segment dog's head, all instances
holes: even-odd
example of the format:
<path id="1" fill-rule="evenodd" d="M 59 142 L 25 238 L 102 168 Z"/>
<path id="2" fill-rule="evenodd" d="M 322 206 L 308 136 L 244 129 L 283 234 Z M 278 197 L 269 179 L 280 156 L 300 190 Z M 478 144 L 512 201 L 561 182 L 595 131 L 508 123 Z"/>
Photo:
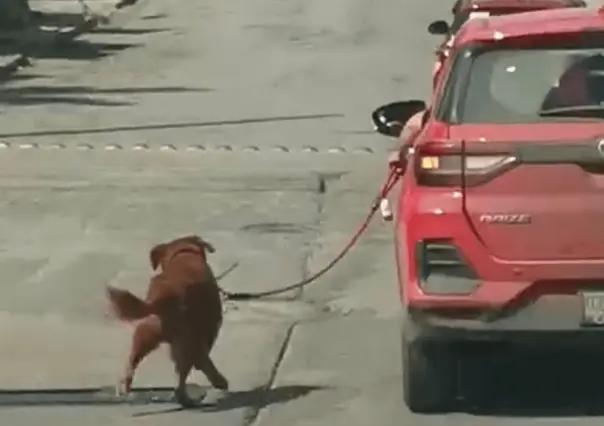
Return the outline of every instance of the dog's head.
<path id="1" fill-rule="evenodd" d="M 214 246 L 197 235 L 191 235 L 189 236 L 181 237 L 165 243 L 158 244 L 152 248 L 149 254 L 150 260 L 153 270 L 156 270 L 163 260 L 181 251 L 196 251 L 205 260 L 206 256 L 206 252 L 212 253 L 216 252 Z"/>

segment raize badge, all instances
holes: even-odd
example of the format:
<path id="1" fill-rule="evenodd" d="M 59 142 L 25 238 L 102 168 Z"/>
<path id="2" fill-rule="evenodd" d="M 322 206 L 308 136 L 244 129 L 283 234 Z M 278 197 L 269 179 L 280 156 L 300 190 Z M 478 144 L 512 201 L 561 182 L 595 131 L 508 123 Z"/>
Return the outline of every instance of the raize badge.
<path id="1" fill-rule="evenodd" d="M 493 214 L 489 213 L 480 215 L 479 222 L 489 224 L 514 225 L 521 225 L 530 224 L 533 218 L 528 214 Z"/>

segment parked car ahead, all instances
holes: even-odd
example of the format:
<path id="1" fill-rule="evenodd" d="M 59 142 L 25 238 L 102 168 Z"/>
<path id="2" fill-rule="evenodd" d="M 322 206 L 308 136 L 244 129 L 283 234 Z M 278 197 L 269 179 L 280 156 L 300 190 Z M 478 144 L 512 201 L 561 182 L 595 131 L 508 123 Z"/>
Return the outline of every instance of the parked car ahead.
<path id="1" fill-rule="evenodd" d="M 567 345 L 601 349 L 604 338 L 604 121 L 604 7 L 599 11 L 577 8 L 529 12 L 468 21 L 455 36 L 451 57 L 443 67 L 443 76 L 407 158 L 395 220 L 395 243 L 401 304 L 405 316 L 402 331 L 404 400 L 413 413 L 441 412 L 453 409 L 459 387 L 459 363 L 479 360 L 474 348 L 491 348 L 489 356 L 505 355 L 507 346 L 559 347 Z M 426 106 L 421 100 L 391 103 L 375 110 L 372 115 L 377 131 L 398 138 L 407 119 Z"/>

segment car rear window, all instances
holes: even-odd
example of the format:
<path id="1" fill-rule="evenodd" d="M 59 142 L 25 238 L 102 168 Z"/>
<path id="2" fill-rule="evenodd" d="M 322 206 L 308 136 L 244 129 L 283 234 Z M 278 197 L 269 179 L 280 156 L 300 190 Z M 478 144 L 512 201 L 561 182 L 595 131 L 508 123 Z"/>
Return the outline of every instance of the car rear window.
<path id="1" fill-rule="evenodd" d="M 484 52 L 475 58 L 470 69 L 469 81 L 456 112 L 459 121 L 467 123 L 514 123 L 544 121 L 551 120 L 552 116 L 543 112 L 549 110 L 588 105 L 604 107 L 604 48 L 591 49 L 543 49 L 493 50 Z M 575 112 L 567 116 L 571 119 L 581 116 Z M 604 113 L 596 116 L 604 118 Z M 561 114 L 557 114 L 556 119 L 560 119 Z"/>

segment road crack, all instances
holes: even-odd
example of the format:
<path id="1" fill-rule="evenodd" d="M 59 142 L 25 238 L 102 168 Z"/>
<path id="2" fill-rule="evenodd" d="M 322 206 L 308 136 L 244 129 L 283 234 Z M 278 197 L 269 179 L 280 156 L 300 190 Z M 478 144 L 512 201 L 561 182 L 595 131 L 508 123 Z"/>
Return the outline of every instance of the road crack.
<path id="1" fill-rule="evenodd" d="M 315 196 L 314 200 L 316 208 L 314 214 L 314 218 L 311 222 L 310 227 L 314 230 L 309 233 L 308 239 L 302 244 L 301 271 L 302 280 L 312 275 L 312 271 L 309 270 L 309 264 L 314 252 L 319 245 L 318 238 L 322 231 L 322 224 L 326 198 L 328 191 L 328 181 L 332 176 L 316 174 L 317 182 L 314 190 Z M 270 371 L 269 377 L 265 384 L 258 389 L 261 395 L 245 417 L 243 422 L 243 426 L 249 426 L 256 423 L 262 410 L 265 408 L 267 400 L 266 393 L 273 388 L 274 384 L 291 342 L 294 331 L 300 320 L 292 322 L 288 328 L 273 365 Z M 299 288 L 293 298 L 295 300 L 300 299 L 303 293 L 303 288 Z"/>
<path id="2" fill-rule="evenodd" d="M 313 272 L 309 268 L 310 261 L 316 249 L 319 247 L 318 238 L 321 234 L 322 230 L 323 215 L 325 207 L 325 203 L 328 191 L 328 184 L 329 176 L 321 174 L 317 174 L 317 184 L 315 190 L 315 197 L 314 199 L 316 208 L 313 220 L 309 226 L 314 230 L 309 233 L 309 237 L 303 245 L 303 252 L 301 262 L 302 278 L 306 279 L 311 276 Z M 294 297 L 296 300 L 301 298 L 305 288 L 300 288 Z"/>
<path id="3" fill-rule="evenodd" d="M 298 323 L 294 321 L 289 327 L 277 354 L 275 361 L 270 371 L 269 377 L 264 385 L 257 389 L 259 396 L 258 400 L 250 409 L 244 419 L 242 425 L 247 426 L 253 425 L 258 419 L 261 412 L 267 404 L 267 392 L 273 388 L 275 382 L 280 368 L 284 360 L 292 338 L 294 330 Z"/>

